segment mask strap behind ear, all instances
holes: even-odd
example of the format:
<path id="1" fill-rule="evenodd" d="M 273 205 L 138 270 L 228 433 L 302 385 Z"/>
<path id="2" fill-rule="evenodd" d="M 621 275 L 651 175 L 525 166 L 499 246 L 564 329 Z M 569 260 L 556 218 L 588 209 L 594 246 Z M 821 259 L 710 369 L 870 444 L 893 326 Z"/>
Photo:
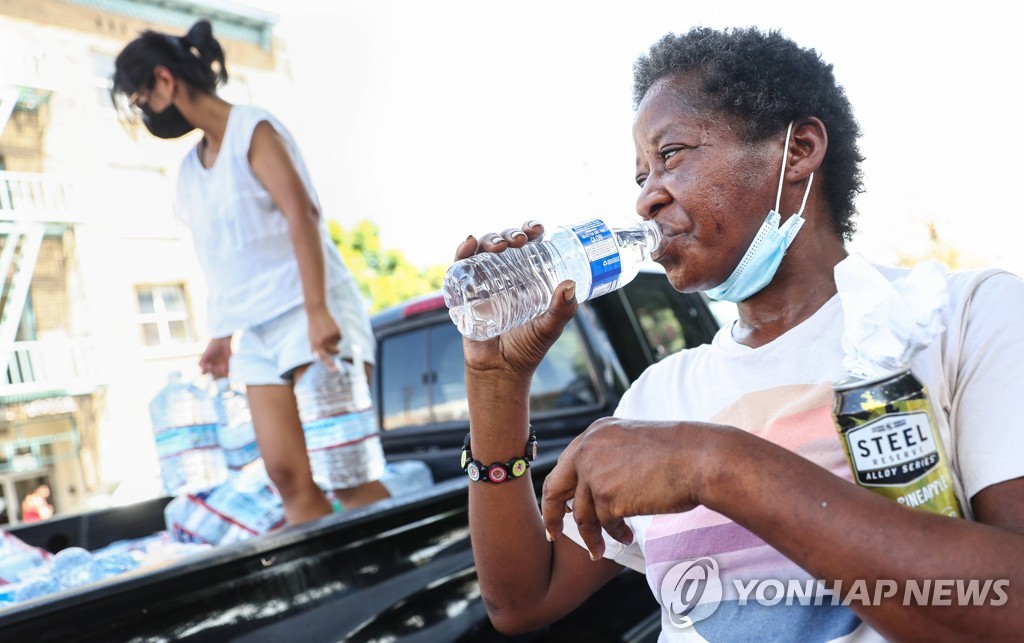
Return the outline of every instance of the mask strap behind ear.
<path id="1" fill-rule="evenodd" d="M 788 159 L 788 146 L 793 124 L 791 120 L 787 128 L 786 142 L 784 149 L 782 165 L 779 182 L 775 207 L 775 212 L 780 214 L 779 209 L 781 201 L 781 194 L 783 186 L 783 182 L 786 166 L 786 162 Z M 805 207 L 813 181 L 814 173 L 812 172 L 809 177 L 807 186 L 805 190 L 799 210 L 794 216 L 800 217 L 804 211 Z"/>
<path id="2" fill-rule="evenodd" d="M 813 181 L 814 173 L 812 172 L 809 177 L 808 184 L 799 209 L 797 213 L 796 212 L 794 216 L 798 217 L 802 216 L 809 194 Z"/>
<path id="3" fill-rule="evenodd" d="M 780 172 L 780 177 L 778 185 L 777 196 L 774 211 L 778 214 L 781 201 L 781 194 L 783 186 L 783 180 L 786 167 L 786 162 L 788 158 L 788 146 L 793 124 L 791 120 L 787 127 L 787 133 L 783 153 L 782 166 Z"/>

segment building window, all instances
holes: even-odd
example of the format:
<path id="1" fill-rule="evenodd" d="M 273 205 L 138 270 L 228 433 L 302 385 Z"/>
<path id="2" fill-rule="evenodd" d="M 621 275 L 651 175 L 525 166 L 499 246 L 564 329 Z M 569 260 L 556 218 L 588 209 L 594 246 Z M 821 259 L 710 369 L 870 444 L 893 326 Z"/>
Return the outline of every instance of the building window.
<path id="1" fill-rule="evenodd" d="M 93 72 L 91 83 L 95 89 L 96 103 L 106 111 L 113 111 L 114 105 L 111 98 L 112 80 L 115 69 L 113 56 L 105 53 L 97 52 L 91 52 Z"/>
<path id="2" fill-rule="evenodd" d="M 165 346 L 194 343 L 196 339 L 190 314 L 184 284 L 136 286 L 136 292 L 138 307 L 138 317 L 143 343 L 147 346 Z"/>

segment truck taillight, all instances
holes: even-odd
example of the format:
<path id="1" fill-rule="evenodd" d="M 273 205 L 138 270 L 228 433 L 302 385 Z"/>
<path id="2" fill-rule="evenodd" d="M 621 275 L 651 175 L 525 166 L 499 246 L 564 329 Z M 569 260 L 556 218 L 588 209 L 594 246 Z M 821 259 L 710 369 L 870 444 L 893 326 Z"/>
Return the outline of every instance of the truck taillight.
<path id="1" fill-rule="evenodd" d="M 444 308 L 445 304 L 443 295 L 437 295 L 437 296 L 422 300 L 411 304 L 404 308 L 401 315 L 406 318 L 411 317 L 426 312 Z"/>

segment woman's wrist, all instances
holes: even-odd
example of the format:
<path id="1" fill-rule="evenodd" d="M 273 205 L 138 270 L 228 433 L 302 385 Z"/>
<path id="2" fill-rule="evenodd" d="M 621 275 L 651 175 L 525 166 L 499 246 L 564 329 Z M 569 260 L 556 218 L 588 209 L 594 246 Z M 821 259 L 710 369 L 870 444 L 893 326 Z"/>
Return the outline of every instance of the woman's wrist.
<path id="1" fill-rule="evenodd" d="M 467 391 L 472 399 L 473 393 L 477 391 L 484 394 L 491 393 L 506 394 L 507 392 L 528 393 L 532 382 L 532 373 L 523 373 L 507 367 L 483 368 L 475 368 L 467 366 L 465 372 Z"/>
<path id="2" fill-rule="evenodd" d="M 311 299 L 307 298 L 304 302 L 304 307 L 308 315 L 317 314 L 321 314 L 325 312 L 329 312 L 327 306 L 326 299 Z"/>
<path id="3" fill-rule="evenodd" d="M 751 441 L 760 439 L 732 426 L 705 424 L 700 426 L 699 431 L 694 437 L 695 450 L 688 454 L 695 478 L 692 482 L 692 501 L 716 511 L 722 509 L 740 493 L 747 483 L 750 474 L 757 472 L 757 457 L 752 457 Z"/>

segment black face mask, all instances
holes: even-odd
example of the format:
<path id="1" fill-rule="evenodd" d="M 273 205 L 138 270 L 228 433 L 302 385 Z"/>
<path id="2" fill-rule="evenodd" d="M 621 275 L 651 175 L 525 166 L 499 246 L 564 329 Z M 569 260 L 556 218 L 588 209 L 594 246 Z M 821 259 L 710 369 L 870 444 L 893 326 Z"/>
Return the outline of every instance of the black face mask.
<path id="1" fill-rule="evenodd" d="M 182 115 L 175 105 L 171 104 L 160 113 L 154 113 L 148 104 L 140 107 L 143 114 L 143 123 L 149 132 L 156 137 L 164 139 L 175 139 L 187 134 L 195 129 Z"/>

